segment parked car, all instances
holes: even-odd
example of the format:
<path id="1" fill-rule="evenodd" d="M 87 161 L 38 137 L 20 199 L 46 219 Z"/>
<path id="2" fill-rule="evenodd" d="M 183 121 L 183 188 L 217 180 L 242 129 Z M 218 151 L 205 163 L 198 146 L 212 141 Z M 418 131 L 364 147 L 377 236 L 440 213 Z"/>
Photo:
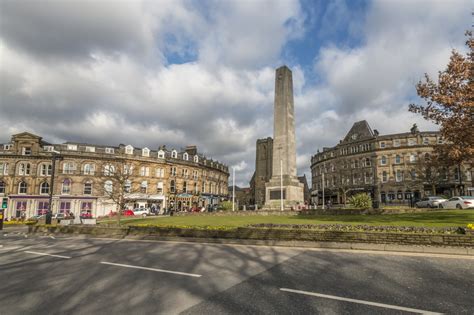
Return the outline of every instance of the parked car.
<path id="1" fill-rule="evenodd" d="M 457 196 L 451 198 L 444 202 L 440 204 L 440 208 L 449 209 L 474 209 L 474 196 Z"/>
<path id="2" fill-rule="evenodd" d="M 146 217 L 146 216 L 151 214 L 150 209 L 148 208 L 137 208 L 133 210 L 134 215 L 142 215 L 140 216 Z"/>
<path id="3" fill-rule="evenodd" d="M 125 209 L 123 210 L 122 211 L 121 215 L 126 216 L 132 216 L 136 215 L 133 213 L 135 212 L 129 209 Z"/>
<path id="4" fill-rule="evenodd" d="M 419 208 L 428 208 L 426 207 L 434 208 L 438 208 L 441 203 L 447 201 L 445 198 L 437 196 L 431 196 L 423 198 L 414 204 L 416 205 L 415 206 Z"/>

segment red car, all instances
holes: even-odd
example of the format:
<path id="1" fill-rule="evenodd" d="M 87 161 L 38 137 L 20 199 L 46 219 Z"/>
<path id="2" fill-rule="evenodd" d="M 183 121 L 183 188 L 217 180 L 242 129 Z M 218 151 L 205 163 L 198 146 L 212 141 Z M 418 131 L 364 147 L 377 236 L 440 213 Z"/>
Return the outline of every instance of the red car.
<path id="1" fill-rule="evenodd" d="M 122 215 L 125 216 L 134 216 L 134 212 L 133 211 L 129 209 L 126 209 L 122 211 Z"/>

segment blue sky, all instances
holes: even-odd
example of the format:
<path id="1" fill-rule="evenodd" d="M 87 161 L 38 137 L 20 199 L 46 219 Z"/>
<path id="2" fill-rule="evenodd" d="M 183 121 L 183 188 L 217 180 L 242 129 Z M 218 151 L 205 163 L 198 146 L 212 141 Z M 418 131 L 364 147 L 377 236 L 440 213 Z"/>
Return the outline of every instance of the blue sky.
<path id="1" fill-rule="evenodd" d="M 307 0 L 206 0 L 117 1 L 1 0 L 0 5 L 0 126 L 0 142 L 8 142 L 11 134 L 24 131 L 34 132 L 50 142 L 76 141 L 110 145 L 124 143 L 155 149 L 162 144 L 178 149 L 194 143 L 205 154 L 237 168 L 237 184 L 247 186 L 254 169 L 256 139 L 272 135 L 274 70 L 285 63 L 292 68 L 294 81 L 298 172 L 310 178 L 310 157 L 320 148 L 337 144 L 355 121 L 364 119 L 382 134 L 408 131 L 414 122 L 423 130 L 437 127 L 406 111 L 410 102 L 417 101 L 415 85 L 425 72 L 434 75 L 446 66 L 452 49 L 464 50 L 464 32 L 472 25 L 472 1 L 460 0 L 313 1 Z"/>

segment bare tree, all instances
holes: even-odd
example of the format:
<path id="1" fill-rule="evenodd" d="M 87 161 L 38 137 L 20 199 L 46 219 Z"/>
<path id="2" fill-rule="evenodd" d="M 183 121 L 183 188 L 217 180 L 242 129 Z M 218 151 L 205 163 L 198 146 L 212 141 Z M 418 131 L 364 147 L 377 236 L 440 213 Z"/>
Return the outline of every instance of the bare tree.
<path id="1" fill-rule="evenodd" d="M 447 180 L 445 178 L 448 167 L 434 152 L 432 154 L 426 153 L 418 158 L 410 171 L 411 181 L 414 187 L 422 187 L 429 186 L 431 191 L 432 195 L 436 195 L 436 187 Z"/>
<path id="2" fill-rule="evenodd" d="M 130 179 L 133 171 L 133 166 L 134 165 L 122 162 L 110 162 L 112 163 L 105 164 L 101 172 L 101 179 L 99 185 L 99 191 L 115 204 L 118 210 L 116 216 L 118 225 L 120 224 L 121 216 L 121 211 L 126 207 L 126 196 L 132 192 L 132 183 Z"/>

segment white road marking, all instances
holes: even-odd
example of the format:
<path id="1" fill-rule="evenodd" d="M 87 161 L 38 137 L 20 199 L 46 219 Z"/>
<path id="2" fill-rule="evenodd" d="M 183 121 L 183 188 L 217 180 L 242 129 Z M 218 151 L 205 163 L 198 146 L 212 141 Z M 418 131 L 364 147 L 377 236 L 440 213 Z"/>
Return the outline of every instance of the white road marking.
<path id="1" fill-rule="evenodd" d="M 130 265 L 122 264 L 107 262 L 100 262 L 101 264 L 105 264 L 110 265 L 124 267 L 129 268 L 146 270 L 151 271 L 166 273 L 175 274 L 193 277 L 201 277 L 201 275 L 174 271 L 160 269 L 144 267 Z"/>
<path id="2" fill-rule="evenodd" d="M 23 251 L 26 253 L 45 256 L 57 257 L 58 258 L 69 259 L 72 258 L 68 256 L 56 255 L 52 254 L 44 253 L 29 251 Z"/>
<path id="3" fill-rule="evenodd" d="M 433 315 L 440 315 L 444 313 L 440 313 L 423 310 L 386 304 L 373 302 L 363 300 L 353 299 L 341 297 L 310 292 L 306 291 L 296 290 L 284 288 L 280 288 L 281 291 L 289 292 L 294 293 L 331 299 L 355 303 L 368 305 L 398 310 L 416 313 L 422 314 Z"/>

